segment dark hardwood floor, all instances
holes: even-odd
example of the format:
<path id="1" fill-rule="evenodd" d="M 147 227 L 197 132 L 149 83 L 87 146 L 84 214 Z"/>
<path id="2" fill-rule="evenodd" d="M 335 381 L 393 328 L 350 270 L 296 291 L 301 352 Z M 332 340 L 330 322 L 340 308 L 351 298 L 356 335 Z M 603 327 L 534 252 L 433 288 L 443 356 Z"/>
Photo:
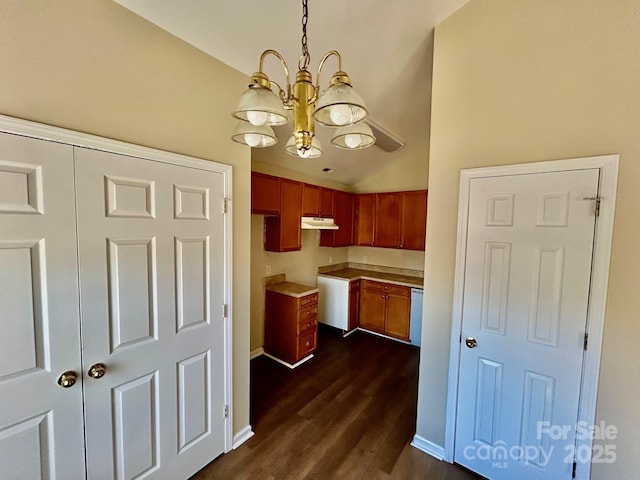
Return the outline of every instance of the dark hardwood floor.
<path id="1" fill-rule="evenodd" d="M 316 356 L 293 371 L 263 356 L 251 361 L 251 422 L 255 436 L 235 450 L 218 458 L 194 476 L 190 480 L 229 479 L 272 479 L 276 480 L 347 479 L 369 480 L 386 479 L 474 480 L 480 478 L 457 466 L 441 462 L 409 445 L 415 430 L 419 352 L 417 348 L 358 331 L 345 338 L 329 327 L 320 328 Z"/>

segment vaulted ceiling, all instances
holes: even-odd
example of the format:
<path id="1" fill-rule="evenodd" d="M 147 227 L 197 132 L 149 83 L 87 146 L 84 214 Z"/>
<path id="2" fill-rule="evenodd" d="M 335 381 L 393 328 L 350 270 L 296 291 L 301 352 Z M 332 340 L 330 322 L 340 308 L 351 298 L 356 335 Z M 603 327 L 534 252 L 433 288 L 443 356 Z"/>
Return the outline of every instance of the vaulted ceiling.
<path id="1" fill-rule="evenodd" d="M 276 165 L 320 178 L 324 167 L 336 169 L 330 180 L 352 185 L 369 173 L 387 167 L 403 156 L 427 159 L 428 153 L 433 27 L 469 0 L 401 0 L 393 2 L 386 0 L 308 0 L 308 46 L 311 57 L 310 69 L 315 79 L 318 63 L 326 51 L 334 49 L 341 53 L 344 71 L 348 73 L 356 90 L 366 102 L 370 116 L 376 123 L 405 142 L 404 148 L 390 154 L 374 146 L 357 152 L 340 150 L 330 144 L 331 129 L 318 124 L 316 133 L 323 146 L 323 156 L 317 159 L 299 159 L 285 153 L 283 147 L 291 133 L 290 126 L 277 128 L 278 144 L 270 148 L 254 149 L 252 156 L 256 160 Z M 120 4 L 230 66 L 248 75 L 258 70 L 259 55 L 266 49 L 271 48 L 282 53 L 294 77 L 301 51 L 302 18 L 302 1 L 297 0 L 115 0 Z M 269 57 L 265 63 L 265 72 L 274 82 L 284 83 L 283 70 L 275 59 Z M 338 63 L 331 58 L 322 71 L 321 87 L 325 88 Z M 233 130 L 234 122 L 230 115 L 229 132 Z"/>

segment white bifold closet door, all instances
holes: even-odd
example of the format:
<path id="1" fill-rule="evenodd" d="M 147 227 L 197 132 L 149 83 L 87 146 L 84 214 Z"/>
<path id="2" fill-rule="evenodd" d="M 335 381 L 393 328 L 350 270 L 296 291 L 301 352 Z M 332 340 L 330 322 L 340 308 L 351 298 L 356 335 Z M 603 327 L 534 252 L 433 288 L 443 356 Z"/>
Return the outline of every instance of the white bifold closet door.
<path id="1" fill-rule="evenodd" d="M 0 476 L 3 480 L 78 479 L 185 479 L 225 450 L 224 259 L 224 174 L 7 134 L 0 134 L 0 411 Z M 63 372 L 76 383 L 58 384 Z"/>
<path id="2" fill-rule="evenodd" d="M 224 330 L 223 315 L 224 269 L 223 174 L 79 148 L 75 150 L 76 166 L 83 360 L 86 371 L 96 364 L 105 364 L 106 374 L 100 378 L 87 377 L 84 387 L 88 479 L 184 478 L 224 451 Z"/>
<path id="3" fill-rule="evenodd" d="M 82 387 L 79 317 L 73 147 L 8 134 L 0 133 L 0 478 L 4 480 L 77 479 L 84 478 L 84 453 Z M 75 384 L 63 389 L 57 382 L 58 377 L 66 371 L 75 372 L 77 379 Z"/>

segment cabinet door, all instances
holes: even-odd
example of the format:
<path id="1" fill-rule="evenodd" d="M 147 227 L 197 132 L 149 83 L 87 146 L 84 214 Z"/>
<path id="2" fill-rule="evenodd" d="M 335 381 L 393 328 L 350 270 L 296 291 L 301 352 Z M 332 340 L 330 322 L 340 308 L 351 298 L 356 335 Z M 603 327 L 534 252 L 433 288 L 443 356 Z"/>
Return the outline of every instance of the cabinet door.
<path id="1" fill-rule="evenodd" d="M 375 204 L 375 194 L 361 194 L 356 196 L 355 205 L 355 244 L 362 246 L 373 246 L 374 230 Z"/>
<path id="2" fill-rule="evenodd" d="M 327 218 L 334 216 L 334 190 L 325 188 L 320 188 L 320 216 Z"/>
<path id="3" fill-rule="evenodd" d="M 347 192 L 333 191 L 333 214 L 335 222 L 339 228 L 338 230 L 322 230 L 320 236 L 320 246 L 340 247 L 353 245 L 353 218 L 354 214 L 353 203 L 353 195 Z"/>
<path id="4" fill-rule="evenodd" d="M 280 178 L 255 172 L 251 172 L 251 212 L 254 213 L 270 215 L 276 215 L 280 213 Z"/>
<path id="5" fill-rule="evenodd" d="M 284 179 L 280 179 L 281 197 L 280 215 L 277 217 L 265 217 L 265 229 L 264 244 L 265 250 L 278 252 L 300 250 L 301 248 L 301 217 L 302 185 L 300 182 Z"/>
<path id="6" fill-rule="evenodd" d="M 401 198 L 400 193 L 380 193 L 376 195 L 376 207 L 374 237 L 374 246 L 383 247 L 398 248 L 400 241 Z"/>
<path id="7" fill-rule="evenodd" d="M 320 187 L 313 185 L 307 184 L 303 184 L 302 191 L 302 215 L 315 217 L 319 216 L 320 212 Z"/>
<path id="8" fill-rule="evenodd" d="M 360 302 L 360 280 L 356 280 L 349 283 L 349 295 L 348 330 L 352 330 L 357 327 L 359 322 Z"/>
<path id="9" fill-rule="evenodd" d="M 422 191 L 402 192 L 402 199 L 401 230 L 400 248 L 414 250 L 425 250 L 425 244 L 426 225 L 427 203 L 427 190 Z"/>
<path id="10" fill-rule="evenodd" d="M 397 337 L 405 340 L 409 340 L 410 316 L 410 289 L 407 288 L 405 293 L 388 292 L 386 296 L 386 312 L 385 333 L 391 336 Z M 394 287 L 395 291 L 399 287 Z"/>
<path id="11" fill-rule="evenodd" d="M 381 333 L 383 333 L 385 328 L 385 319 L 386 293 L 380 288 L 375 288 L 376 282 L 372 282 L 364 281 L 361 293 L 360 315 L 359 322 L 362 327 L 368 329 Z"/>

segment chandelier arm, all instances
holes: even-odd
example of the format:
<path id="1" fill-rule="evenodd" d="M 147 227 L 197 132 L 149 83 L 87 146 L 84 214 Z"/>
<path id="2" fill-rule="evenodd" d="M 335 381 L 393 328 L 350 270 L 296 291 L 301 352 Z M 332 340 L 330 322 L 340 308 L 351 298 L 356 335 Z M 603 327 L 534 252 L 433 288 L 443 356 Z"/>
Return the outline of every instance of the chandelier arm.
<path id="1" fill-rule="evenodd" d="M 341 56 L 339 52 L 335 50 L 331 50 L 324 55 L 319 64 L 317 73 L 316 82 L 317 80 L 316 88 L 319 92 L 320 84 L 320 74 L 326 60 L 330 57 L 334 55 L 338 58 L 338 71 L 342 71 L 342 61 Z"/>
<path id="2" fill-rule="evenodd" d="M 286 92 L 281 88 L 279 84 L 270 80 L 269 82 L 276 85 L 278 88 L 280 97 L 283 102 L 290 100 L 291 96 L 291 87 L 289 71 L 288 67 L 285 60 L 280 53 L 272 49 L 266 49 L 261 55 L 259 65 L 259 71 L 263 73 L 263 66 L 265 58 L 270 54 L 276 57 L 280 62 L 283 68 L 285 73 L 286 83 Z M 284 94 L 286 94 L 286 98 L 282 99 Z"/>

